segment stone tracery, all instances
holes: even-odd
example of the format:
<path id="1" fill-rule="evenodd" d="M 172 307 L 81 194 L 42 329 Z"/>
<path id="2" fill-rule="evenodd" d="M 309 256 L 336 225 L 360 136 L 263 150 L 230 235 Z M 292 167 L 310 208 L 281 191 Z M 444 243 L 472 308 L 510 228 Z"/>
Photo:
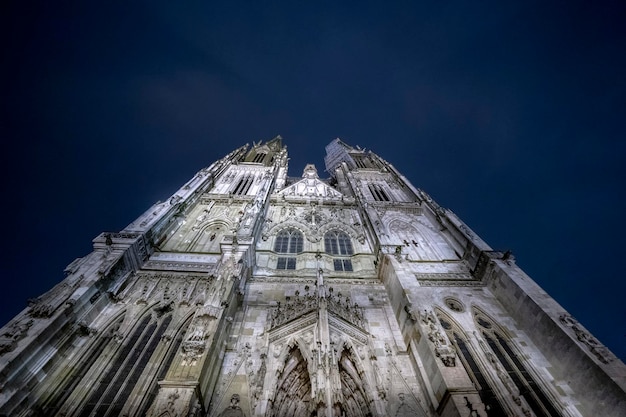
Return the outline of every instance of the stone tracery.
<path id="1" fill-rule="evenodd" d="M 97 384 L 112 360 L 116 367 L 122 357 L 114 352 L 141 352 L 142 371 L 132 371 L 139 383 L 122 407 L 109 415 L 232 416 L 317 416 L 331 417 L 471 415 L 486 416 L 483 404 L 492 404 L 481 388 L 499 384 L 520 408 L 514 414 L 531 413 L 521 388 L 540 386 L 548 392 L 546 403 L 562 404 L 569 389 L 563 381 L 527 380 L 525 374 L 539 375 L 518 352 L 510 337 L 487 315 L 470 312 L 470 297 L 498 309 L 498 296 L 519 298 L 511 290 L 522 276 L 507 256 L 499 257 L 450 212 L 410 185 L 394 168 L 374 154 L 336 141 L 329 145 L 328 173 L 334 178 L 320 181 L 313 166 L 307 166 L 302 179 L 287 177 L 287 150 L 277 137 L 268 144 L 242 147 L 200 172 L 164 203 L 157 203 L 120 233 L 103 233 L 94 240 L 94 253 L 68 266 L 69 277 L 50 292 L 30 302 L 29 309 L 0 331 L 0 360 L 10 371 L 0 373 L 0 402 L 11 395 L 10 402 L 0 403 L 0 414 L 79 415 L 78 400 L 92 395 L 84 392 Z M 566 312 L 556 318 L 541 308 L 533 312 L 574 342 L 567 348 L 597 367 L 618 367 L 619 361 Z M 299 267 L 289 270 L 277 267 L 282 250 L 276 250 L 277 233 L 288 228 L 300 230 L 302 246 L 292 257 Z M 72 392 L 57 414 L 54 401 L 45 402 L 46 392 L 63 378 L 63 389 Z M 354 245 L 351 250 L 327 250 L 321 238 L 329 231 L 337 231 L 335 247 Z M 66 368 L 77 358 L 81 372 L 76 381 L 65 383 Z M 102 352 L 92 358 L 99 370 L 83 373 L 89 353 Z M 337 259 L 355 264 L 353 268 L 334 266 Z M 555 395 L 551 384 L 561 384 L 563 391 Z M 137 331 L 140 322 L 150 331 Z M 539 393 L 531 398 L 544 404 Z M 359 159 L 359 169 L 348 168 Z M 117 325 L 106 327 L 113 316 Z M 135 362 L 123 360 L 130 370 Z"/>

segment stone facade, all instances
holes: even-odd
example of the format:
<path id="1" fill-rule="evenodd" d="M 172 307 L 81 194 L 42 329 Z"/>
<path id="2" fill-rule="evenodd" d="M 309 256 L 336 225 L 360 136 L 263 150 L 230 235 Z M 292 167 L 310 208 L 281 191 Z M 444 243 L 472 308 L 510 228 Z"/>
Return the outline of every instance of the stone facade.
<path id="1" fill-rule="evenodd" d="M 120 232 L 103 233 L 94 239 L 94 252 L 69 264 L 63 281 L 37 299 L 0 330 L 0 416 L 214 416 L 323 416 L 327 417 L 406 416 L 626 416 L 626 366 L 518 268 L 512 254 L 494 251 L 450 210 L 441 207 L 374 153 L 346 145 L 339 138 L 327 145 L 326 168 L 332 178 L 321 180 L 314 165 L 307 165 L 301 178 L 287 177 L 287 152 L 279 136 L 269 142 L 243 146 L 199 172 L 166 202 L 158 203 Z"/>

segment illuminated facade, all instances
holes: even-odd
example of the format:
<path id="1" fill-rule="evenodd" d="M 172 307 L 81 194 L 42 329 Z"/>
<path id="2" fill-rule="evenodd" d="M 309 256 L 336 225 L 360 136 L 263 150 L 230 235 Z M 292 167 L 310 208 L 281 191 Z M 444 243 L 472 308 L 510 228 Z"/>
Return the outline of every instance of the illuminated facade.
<path id="1" fill-rule="evenodd" d="M 63 281 L 36 300 L 0 330 L 0 416 L 268 416 L 382 417 L 389 416 L 623 416 L 626 409 L 626 367 L 515 265 L 512 254 L 494 251 L 451 211 L 441 207 L 424 192 L 414 187 L 394 167 L 370 151 L 350 147 L 337 138 L 326 147 L 326 169 L 331 179 L 320 179 L 315 166 L 307 165 L 299 178 L 287 176 L 287 151 L 280 136 L 268 142 L 241 147 L 198 173 L 165 202 L 158 203 L 120 232 L 103 233 L 94 239 L 94 252 L 69 264 Z"/>

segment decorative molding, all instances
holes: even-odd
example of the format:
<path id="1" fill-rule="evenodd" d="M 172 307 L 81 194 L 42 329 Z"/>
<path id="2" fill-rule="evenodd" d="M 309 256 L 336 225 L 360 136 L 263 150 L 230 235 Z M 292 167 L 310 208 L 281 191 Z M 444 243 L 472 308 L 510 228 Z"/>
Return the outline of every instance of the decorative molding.
<path id="1" fill-rule="evenodd" d="M 308 278 L 293 276 L 269 276 L 257 275 L 249 279 L 248 282 L 253 283 L 294 283 L 315 285 L 315 280 Z M 334 283 L 337 285 L 372 285 L 384 287 L 384 284 L 372 274 L 367 273 L 368 277 L 354 279 L 356 278 L 347 278 L 335 276 L 329 276 L 324 278 L 329 283 Z M 285 272 L 284 270 L 280 270 L 281 274 Z M 345 273 L 348 274 L 354 275 L 354 273 Z M 297 276 L 301 274 L 293 274 Z"/>
<path id="2" fill-rule="evenodd" d="M 329 316 L 329 324 L 341 332 L 346 334 L 350 336 L 363 344 L 368 344 L 368 335 L 364 331 L 360 331 L 357 327 L 351 325 L 332 316 Z"/>
<path id="3" fill-rule="evenodd" d="M 468 287 L 480 287 L 488 285 L 484 280 L 476 280 L 469 275 L 464 273 L 416 273 L 414 274 L 421 287 L 422 286 L 440 286 L 447 287 L 451 286 Z"/>
<path id="4" fill-rule="evenodd" d="M 479 281 L 445 281 L 423 280 L 419 280 L 420 286 L 433 287 L 441 286 L 442 287 L 482 287 L 486 286 L 486 283 Z"/>
<path id="5" fill-rule="evenodd" d="M 314 314 L 307 314 L 309 315 L 302 316 L 298 319 L 292 322 L 288 323 L 284 326 L 277 329 L 271 329 L 268 339 L 270 343 L 274 342 L 280 339 L 286 338 L 303 329 L 317 322 L 317 316 Z"/>
<path id="6" fill-rule="evenodd" d="M 447 281 L 451 280 L 460 281 L 477 281 L 468 274 L 462 273 L 415 273 L 416 278 L 420 281 L 424 280 L 439 281 L 447 280 Z"/>
<path id="7" fill-rule="evenodd" d="M 177 262 L 167 261 L 149 261 L 144 264 L 143 268 L 147 270 L 162 270 L 198 272 L 204 272 L 211 273 L 217 271 L 217 264 L 210 264 L 188 263 Z"/>
<path id="8" fill-rule="evenodd" d="M 208 276 L 205 274 L 200 275 L 196 275 L 184 273 L 177 273 L 173 271 L 170 272 L 146 271 L 141 270 L 136 273 L 138 279 L 147 279 L 156 280 L 167 279 L 174 280 L 189 279 L 187 278 L 211 281 L 215 278 L 212 276 Z"/>

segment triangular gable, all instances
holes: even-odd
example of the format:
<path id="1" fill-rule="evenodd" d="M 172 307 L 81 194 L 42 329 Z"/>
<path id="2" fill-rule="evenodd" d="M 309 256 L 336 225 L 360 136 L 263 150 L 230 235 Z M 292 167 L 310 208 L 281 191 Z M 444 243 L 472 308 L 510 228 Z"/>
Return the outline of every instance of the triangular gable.
<path id="1" fill-rule="evenodd" d="M 317 197 L 338 198 L 342 198 L 343 194 L 338 191 L 319 179 L 316 168 L 313 164 L 309 164 L 304 168 L 303 179 L 281 190 L 278 194 L 282 195 L 286 195 L 306 197 Z"/>

